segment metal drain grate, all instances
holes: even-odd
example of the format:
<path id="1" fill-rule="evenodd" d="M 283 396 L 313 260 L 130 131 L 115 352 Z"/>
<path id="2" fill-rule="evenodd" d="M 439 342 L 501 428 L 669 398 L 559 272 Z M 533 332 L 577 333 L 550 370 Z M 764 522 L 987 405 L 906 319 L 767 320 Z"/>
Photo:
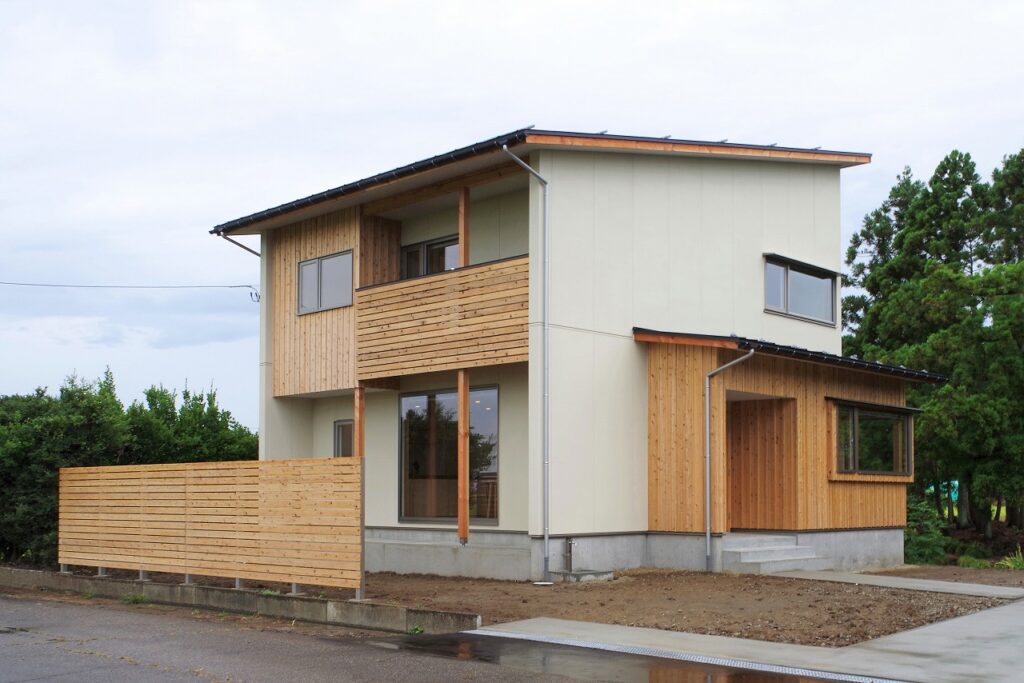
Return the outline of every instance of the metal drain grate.
<path id="1" fill-rule="evenodd" d="M 817 678 L 848 683 L 911 683 L 895 679 L 854 675 L 747 661 L 685 653 L 646 647 L 610 644 L 566 638 L 542 636 L 539 635 L 479 629 L 463 632 L 469 634 L 496 637 L 504 637 L 552 644 L 563 645 L 665 659 L 670 659 L 717 666 L 745 669 L 769 673 L 774 673 Z"/>

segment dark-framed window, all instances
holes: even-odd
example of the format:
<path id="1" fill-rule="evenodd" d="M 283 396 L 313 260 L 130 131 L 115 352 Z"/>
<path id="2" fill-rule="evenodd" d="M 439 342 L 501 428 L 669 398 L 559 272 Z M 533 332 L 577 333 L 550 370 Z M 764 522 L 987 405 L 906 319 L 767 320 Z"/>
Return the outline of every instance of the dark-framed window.
<path id="1" fill-rule="evenodd" d="M 842 473 L 853 473 L 907 475 L 912 471 L 913 431 L 913 420 L 911 411 L 892 408 L 839 402 L 837 406 L 837 435 L 838 471 Z"/>
<path id="2" fill-rule="evenodd" d="M 351 457 L 354 453 L 353 443 L 354 437 L 354 420 L 336 420 L 334 423 L 334 442 L 333 457 Z"/>
<path id="3" fill-rule="evenodd" d="M 300 262 L 298 266 L 298 302 L 297 311 L 300 315 L 324 310 L 352 306 L 353 284 L 352 251 L 346 251 Z"/>
<path id="4" fill-rule="evenodd" d="M 400 520 L 456 521 L 457 517 L 458 444 L 457 394 L 453 389 L 400 395 L 399 399 L 400 421 L 400 475 L 401 479 Z M 498 387 L 470 388 L 470 496 L 469 505 L 471 520 L 496 523 L 498 508 Z"/>
<path id="5" fill-rule="evenodd" d="M 460 250 L 457 236 L 447 236 L 441 238 L 404 246 L 401 252 L 401 275 L 403 279 L 442 272 L 458 268 Z"/>
<path id="6" fill-rule="evenodd" d="M 799 263 L 778 257 L 765 256 L 765 310 L 810 320 L 834 325 L 836 321 L 836 274 L 830 271 Z"/>

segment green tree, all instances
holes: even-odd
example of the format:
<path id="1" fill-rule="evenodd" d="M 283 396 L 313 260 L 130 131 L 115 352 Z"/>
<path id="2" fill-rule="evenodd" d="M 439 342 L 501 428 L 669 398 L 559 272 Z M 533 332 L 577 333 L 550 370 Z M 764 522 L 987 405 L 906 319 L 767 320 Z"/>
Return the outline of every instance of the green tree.
<path id="1" fill-rule="evenodd" d="M 118 399 L 112 374 L 108 370 L 102 379 L 91 383 L 70 376 L 54 397 L 41 388 L 29 395 L 0 396 L 0 509 L 0 558 L 42 564 L 53 564 L 56 560 L 58 470 L 63 467 L 195 461 L 214 459 L 251 459 L 257 457 L 257 437 L 217 405 L 215 391 L 200 395 L 184 394 L 182 407 L 177 408 L 175 393 L 155 387 L 145 391 L 145 403 L 134 403 L 126 410 Z"/>
<path id="2" fill-rule="evenodd" d="M 927 185 L 919 184 L 906 169 L 881 207 L 866 216 L 863 227 L 852 240 L 847 255 L 847 284 L 858 289 L 844 299 L 844 351 L 860 357 L 925 368 L 947 374 L 951 381 L 943 387 L 912 385 L 908 390 L 908 400 L 924 409 L 917 422 L 917 466 L 919 491 L 933 485 L 936 509 L 943 510 L 940 483 L 959 480 L 961 522 L 990 533 L 992 499 L 1004 497 L 1021 505 L 1021 405 L 1024 286 L 1020 261 L 1022 174 L 1021 154 L 1005 158 L 1003 168 L 994 172 L 992 185 L 981 182 L 969 155 L 954 151 L 940 162 Z"/>

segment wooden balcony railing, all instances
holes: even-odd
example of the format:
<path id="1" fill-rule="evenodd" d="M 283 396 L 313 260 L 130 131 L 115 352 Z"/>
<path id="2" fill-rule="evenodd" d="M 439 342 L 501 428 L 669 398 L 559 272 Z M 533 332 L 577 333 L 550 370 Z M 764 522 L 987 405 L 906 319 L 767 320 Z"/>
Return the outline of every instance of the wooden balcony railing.
<path id="1" fill-rule="evenodd" d="M 523 256 L 463 268 L 433 275 L 363 288 L 356 292 L 357 378 L 363 380 L 392 377 L 410 374 L 526 361 L 528 357 L 528 256 Z"/>

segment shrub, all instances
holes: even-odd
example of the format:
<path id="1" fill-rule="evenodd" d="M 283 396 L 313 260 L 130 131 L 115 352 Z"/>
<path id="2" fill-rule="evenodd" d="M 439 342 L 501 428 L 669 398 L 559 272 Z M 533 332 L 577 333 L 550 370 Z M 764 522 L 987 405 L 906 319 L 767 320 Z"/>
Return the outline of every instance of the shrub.
<path id="1" fill-rule="evenodd" d="M 910 501 L 908 505 L 907 524 L 905 531 L 905 561 L 914 564 L 934 564 L 941 563 L 945 558 L 945 541 L 942 533 L 943 521 L 932 505 L 923 500 Z"/>
<path id="2" fill-rule="evenodd" d="M 148 602 L 148 598 L 144 594 L 138 593 L 132 593 L 124 595 L 121 599 L 121 602 L 129 605 L 140 604 L 144 604 Z"/>
<path id="3" fill-rule="evenodd" d="M 986 569 L 992 567 L 992 562 L 989 560 L 981 559 L 968 555 L 964 555 L 958 558 L 958 566 L 968 568 Z"/>
<path id="4" fill-rule="evenodd" d="M 1009 554 L 1001 560 L 996 563 L 995 566 L 1002 569 L 1019 570 L 1024 570 L 1024 553 L 1022 553 L 1021 545 L 1018 545 L 1016 552 Z"/>

